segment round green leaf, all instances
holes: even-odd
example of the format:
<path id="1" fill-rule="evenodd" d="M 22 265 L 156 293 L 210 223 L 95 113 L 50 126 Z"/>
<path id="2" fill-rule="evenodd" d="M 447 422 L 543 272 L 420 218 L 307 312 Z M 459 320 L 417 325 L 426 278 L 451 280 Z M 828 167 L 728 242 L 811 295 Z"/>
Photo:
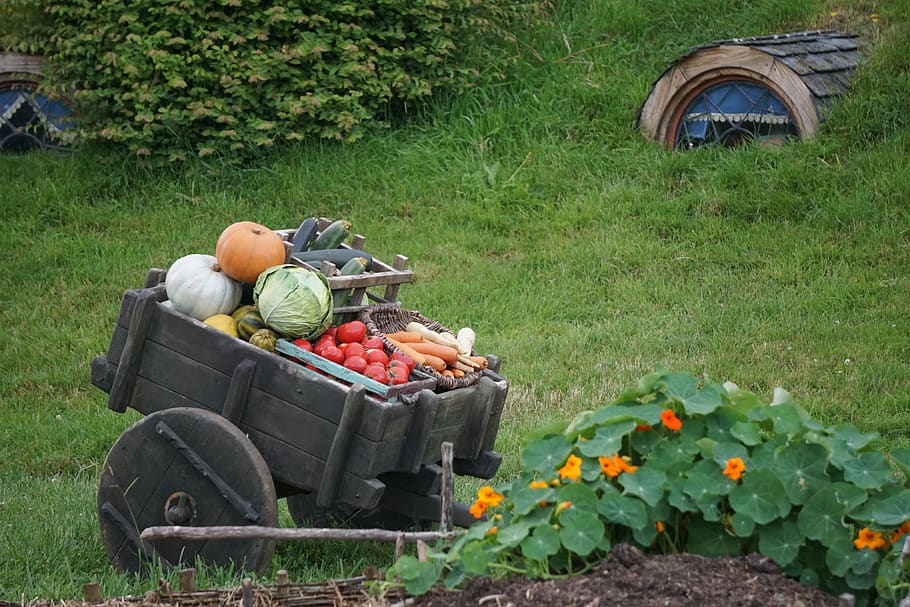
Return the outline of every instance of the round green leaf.
<path id="1" fill-rule="evenodd" d="M 648 518 L 645 505 L 640 499 L 614 494 L 604 494 L 598 501 L 598 511 L 608 522 L 625 526 L 634 529 L 640 528 L 647 524 Z"/>
<path id="2" fill-rule="evenodd" d="M 521 542 L 520 547 L 523 555 L 531 560 L 540 561 L 545 561 L 548 557 L 557 553 L 560 547 L 560 540 L 557 532 L 550 524 L 544 524 L 534 528 L 531 535 L 527 537 Z"/>
<path id="3" fill-rule="evenodd" d="M 596 424 L 603 424 L 632 419 L 636 421 L 636 424 L 656 425 L 660 423 L 662 411 L 662 408 L 653 404 L 637 404 L 631 405 L 622 404 L 608 406 L 595 411 L 590 418 L 590 422 Z"/>
<path id="4" fill-rule="evenodd" d="M 730 491 L 729 500 L 731 507 L 736 511 L 750 516 L 757 524 L 766 524 L 789 513 L 791 505 L 783 485 L 771 470 L 759 470 L 752 472 L 746 472 L 741 482 Z"/>
<path id="5" fill-rule="evenodd" d="M 461 552 L 461 563 L 467 573 L 478 575 L 482 575 L 486 572 L 487 568 L 495 559 L 495 555 L 493 551 L 487 544 L 480 542 L 473 542 L 466 545 Z"/>
<path id="6" fill-rule="evenodd" d="M 754 531 L 755 525 L 755 521 L 748 515 L 741 512 L 735 512 L 730 518 L 730 524 L 732 529 L 736 536 L 741 537 L 750 537 Z"/>
<path id="7" fill-rule="evenodd" d="M 714 557 L 740 554 L 741 550 L 740 540 L 730 535 L 722 524 L 696 520 L 690 523 L 686 551 L 708 557 Z"/>
<path id="8" fill-rule="evenodd" d="M 773 467 L 779 479 L 783 482 L 789 500 L 794 504 L 803 504 L 812 495 L 829 483 L 828 475 L 826 471 L 827 459 L 827 451 L 819 445 L 809 444 L 799 442 L 785 444 L 778 449 L 776 460 Z"/>
<path id="9" fill-rule="evenodd" d="M 670 398 L 682 404 L 687 414 L 692 415 L 698 414 L 707 415 L 713 412 L 719 407 L 725 404 L 728 395 L 722 385 L 714 383 L 707 383 L 699 390 L 698 380 L 689 374 L 681 373 L 668 373 L 662 382 L 664 386 L 666 395 Z"/>
<path id="10" fill-rule="evenodd" d="M 865 489 L 878 489 L 888 482 L 891 475 L 891 469 L 888 461 L 883 455 L 874 452 L 862 453 L 855 458 L 845 462 L 843 467 L 845 480 Z"/>
<path id="11" fill-rule="evenodd" d="M 564 436 L 550 436 L 550 437 L 530 442 L 526 447 L 522 455 L 522 459 L 526 468 L 546 475 L 561 467 L 574 447 Z"/>
<path id="12" fill-rule="evenodd" d="M 881 558 L 878 551 L 870 550 L 865 548 L 861 550 L 852 550 L 849 556 L 849 570 L 856 574 L 862 575 L 867 573 L 877 567 Z"/>
<path id="13" fill-rule="evenodd" d="M 662 470 L 654 469 L 645 465 L 633 473 L 622 474 L 619 478 L 619 483 L 624 489 L 623 495 L 633 495 L 639 497 L 647 504 L 653 507 L 659 502 L 664 492 L 664 484 L 666 481 L 666 475 Z"/>
<path id="14" fill-rule="evenodd" d="M 559 537 L 562 544 L 566 549 L 580 556 L 587 556 L 598 546 L 605 533 L 605 528 L 603 523 L 597 515 L 593 513 L 575 511 L 570 507 L 560 515 L 561 528 L 559 532 Z"/>
<path id="15" fill-rule="evenodd" d="M 843 577 L 849 569 L 853 555 L 858 552 L 871 552 L 866 549 L 859 551 L 854 549 L 852 543 L 839 543 L 839 544 L 829 547 L 825 554 L 825 564 L 831 573 L 839 577 Z"/>
<path id="16" fill-rule="evenodd" d="M 805 540 L 796 523 L 785 520 L 778 520 L 765 527 L 761 527 L 758 532 L 759 544 L 759 551 L 775 561 L 779 566 L 784 567 L 791 563 L 797 556 Z"/>
<path id="17" fill-rule="evenodd" d="M 598 427 L 592 438 L 586 441 L 580 441 L 578 444 L 578 449 L 581 454 L 591 458 L 595 458 L 601 456 L 609 456 L 619 452 L 622 448 L 622 443 L 624 436 L 634 431 L 638 423 L 633 420 L 627 420 Z"/>
<path id="18" fill-rule="evenodd" d="M 597 497 L 593 489 L 585 484 L 577 483 L 560 486 L 555 497 L 557 502 L 571 502 L 573 510 L 581 512 L 593 513 L 597 513 Z"/>
<path id="19" fill-rule="evenodd" d="M 751 422 L 740 421 L 735 423 L 731 428 L 731 435 L 740 440 L 744 445 L 753 446 L 761 444 L 762 440 L 760 432 L 760 428 L 758 424 Z"/>
<path id="20" fill-rule="evenodd" d="M 516 546 L 527 537 L 530 532 L 531 526 L 527 521 L 523 520 L 502 527 L 498 531 L 497 536 L 497 540 L 500 544 L 512 547 Z"/>
<path id="21" fill-rule="evenodd" d="M 839 502 L 843 504 L 847 512 L 849 513 L 861 505 L 866 502 L 868 495 L 866 491 L 860 488 L 845 482 L 839 482 L 831 485 Z"/>
<path id="22" fill-rule="evenodd" d="M 850 534 L 844 523 L 846 509 L 842 503 L 838 501 L 834 488 L 826 487 L 811 497 L 801 509 L 797 520 L 800 531 L 809 539 L 817 540 L 827 547 L 835 546 L 838 542 L 849 541 Z"/>
<path id="23" fill-rule="evenodd" d="M 903 490 L 902 492 L 886 499 L 875 505 L 872 510 L 872 515 L 879 524 L 884 526 L 901 525 L 905 521 L 910 520 L 910 490 Z"/>

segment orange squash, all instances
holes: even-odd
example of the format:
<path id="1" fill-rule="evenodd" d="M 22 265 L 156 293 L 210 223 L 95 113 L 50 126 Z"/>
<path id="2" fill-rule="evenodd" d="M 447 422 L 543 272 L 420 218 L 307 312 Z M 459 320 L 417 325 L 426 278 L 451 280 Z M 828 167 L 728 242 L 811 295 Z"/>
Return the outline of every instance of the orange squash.
<path id="1" fill-rule="evenodd" d="M 228 226 L 221 234 L 216 244 L 215 256 L 224 273 L 228 276 L 243 283 L 255 283 L 259 275 L 270 267 L 284 263 L 286 256 L 286 247 L 280 236 L 266 227 L 252 221 L 241 221 Z"/>

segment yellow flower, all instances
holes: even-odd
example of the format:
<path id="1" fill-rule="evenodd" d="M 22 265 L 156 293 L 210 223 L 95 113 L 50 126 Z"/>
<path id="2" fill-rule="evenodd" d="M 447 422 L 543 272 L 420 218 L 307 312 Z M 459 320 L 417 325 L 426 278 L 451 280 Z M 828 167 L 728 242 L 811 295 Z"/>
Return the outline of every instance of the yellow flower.
<path id="1" fill-rule="evenodd" d="M 874 550 L 885 547 L 887 544 L 880 532 L 870 530 L 869 528 L 864 528 L 859 531 L 857 538 L 854 541 L 855 548 L 859 550 L 866 548 L 870 550 Z"/>
<path id="2" fill-rule="evenodd" d="M 575 481 L 581 477 L 581 467 L 582 459 L 572 454 L 570 454 L 565 465 L 558 470 L 559 475 L 561 478 Z"/>
<path id="3" fill-rule="evenodd" d="M 572 505 L 571 501 L 564 501 L 559 504 L 556 509 L 555 513 L 558 515 L 566 509 L 570 507 Z"/>
<path id="4" fill-rule="evenodd" d="M 494 535 L 498 533 L 498 530 L 496 526 L 493 526 L 485 532 L 486 537 L 487 536 Z"/>
<path id="5" fill-rule="evenodd" d="M 723 474 L 732 480 L 736 481 L 740 479 L 746 468 L 742 459 L 737 457 L 727 459 Z"/>
<path id="6" fill-rule="evenodd" d="M 540 480 L 536 480 L 531 482 L 530 487 L 532 489 L 545 489 L 549 487 L 549 484 L 545 481 Z"/>
<path id="7" fill-rule="evenodd" d="M 665 530 L 665 526 L 663 522 L 658 520 L 657 522 L 656 520 L 655 526 L 657 533 L 663 533 Z"/>

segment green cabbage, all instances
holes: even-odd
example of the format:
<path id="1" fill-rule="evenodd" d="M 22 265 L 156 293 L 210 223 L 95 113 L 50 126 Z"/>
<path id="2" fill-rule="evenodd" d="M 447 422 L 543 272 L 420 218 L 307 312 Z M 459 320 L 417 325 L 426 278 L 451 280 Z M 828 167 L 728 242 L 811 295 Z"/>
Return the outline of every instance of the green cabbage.
<path id="1" fill-rule="evenodd" d="M 271 267 L 260 274 L 253 289 L 253 300 L 266 325 L 282 335 L 297 338 L 311 339 L 321 334 L 330 326 L 333 316 L 333 304 L 330 287 L 326 278 L 323 274 L 290 264 L 285 264 Z"/>

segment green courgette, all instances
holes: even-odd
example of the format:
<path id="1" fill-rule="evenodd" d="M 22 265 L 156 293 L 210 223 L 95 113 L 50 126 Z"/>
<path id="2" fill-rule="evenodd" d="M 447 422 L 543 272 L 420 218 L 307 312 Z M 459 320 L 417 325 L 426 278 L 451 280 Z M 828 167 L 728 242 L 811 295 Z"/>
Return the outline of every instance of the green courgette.
<path id="1" fill-rule="evenodd" d="M 305 251 L 309 249 L 316 238 L 318 233 L 318 223 L 316 218 L 312 217 L 304 220 L 295 232 L 292 238 L 292 252 Z"/>
<path id="2" fill-rule="evenodd" d="M 313 250 L 338 248 L 350 234 L 352 226 L 351 221 L 340 219 L 334 221 L 323 230 L 316 238 L 313 242 L 310 248 Z"/>
<path id="3" fill-rule="evenodd" d="M 368 265 L 367 259 L 359 256 L 351 259 L 339 270 L 339 276 L 352 276 L 362 274 L 365 272 Z M 350 288 L 348 289 L 340 289 L 332 291 L 333 305 L 333 310 L 349 305 L 354 289 Z M 336 326 L 346 321 L 346 314 L 339 314 L 337 313 L 333 315 L 333 325 Z"/>
<path id="4" fill-rule="evenodd" d="M 351 260 L 359 257 L 365 259 L 367 264 L 366 269 L 370 269 L 372 265 L 372 258 L 368 253 L 357 249 L 337 248 L 329 249 L 315 249 L 292 253 L 293 257 L 300 261 L 311 263 L 326 261 L 332 262 L 336 267 L 341 268 Z"/>

